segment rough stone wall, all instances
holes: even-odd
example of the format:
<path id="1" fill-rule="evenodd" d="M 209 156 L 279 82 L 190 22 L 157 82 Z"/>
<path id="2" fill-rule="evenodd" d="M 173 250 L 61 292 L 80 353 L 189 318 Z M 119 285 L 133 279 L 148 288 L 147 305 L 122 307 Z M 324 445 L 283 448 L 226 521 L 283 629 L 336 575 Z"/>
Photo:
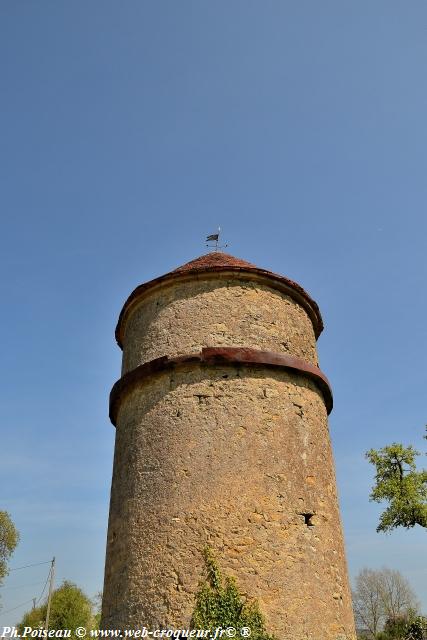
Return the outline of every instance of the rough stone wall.
<path id="1" fill-rule="evenodd" d="M 251 280 L 236 276 L 225 279 L 204 279 L 166 284 L 160 289 L 146 294 L 130 313 L 125 323 L 122 374 L 149 360 L 165 355 L 172 356 L 200 351 L 203 346 L 242 346 L 274 351 L 300 357 L 317 366 L 316 342 L 312 323 L 305 310 L 287 295 Z"/>
<path id="2" fill-rule="evenodd" d="M 258 599 L 269 629 L 281 640 L 332 640 L 355 637 L 332 459 L 324 400 L 313 382 L 302 376 L 254 367 L 186 365 L 152 377 L 125 397 L 119 410 L 109 524 L 102 628 L 186 628 L 189 623 L 199 580 L 203 572 L 201 551 L 206 542 L 213 548 L 224 571 L 236 577 L 243 592 Z M 242 288 L 242 304 L 247 294 L 264 296 Z M 205 294 L 212 300 L 219 291 L 214 290 Z"/>

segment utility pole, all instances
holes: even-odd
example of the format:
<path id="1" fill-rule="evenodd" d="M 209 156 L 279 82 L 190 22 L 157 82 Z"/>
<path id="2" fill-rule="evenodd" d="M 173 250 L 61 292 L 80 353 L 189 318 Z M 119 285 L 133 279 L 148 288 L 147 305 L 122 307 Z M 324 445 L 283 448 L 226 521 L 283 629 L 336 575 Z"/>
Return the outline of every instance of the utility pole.
<path id="1" fill-rule="evenodd" d="M 45 630 L 48 631 L 49 627 L 49 620 L 51 604 L 51 599 L 52 595 L 54 578 L 55 568 L 55 557 L 53 557 L 51 566 L 50 575 L 50 580 L 49 589 L 48 600 L 46 617 L 45 626 Z"/>
<path id="2" fill-rule="evenodd" d="M 33 598 L 33 609 L 37 608 L 36 607 L 37 598 Z"/>

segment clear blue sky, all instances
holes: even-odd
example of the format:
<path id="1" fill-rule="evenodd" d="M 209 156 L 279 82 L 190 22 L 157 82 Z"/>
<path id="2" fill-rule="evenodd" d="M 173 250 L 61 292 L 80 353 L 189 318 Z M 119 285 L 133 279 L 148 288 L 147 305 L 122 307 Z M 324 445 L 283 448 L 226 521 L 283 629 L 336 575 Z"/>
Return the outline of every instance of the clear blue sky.
<path id="1" fill-rule="evenodd" d="M 367 501 L 374 471 L 364 459 L 365 450 L 399 440 L 426 449 L 422 436 L 426 421 L 426 220 L 427 6 L 424 1 L 254 0 L 144 0 L 73 2 L 4 0 L 0 7 L 1 123 L 1 301 L 2 367 L 1 508 L 9 510 L 22 536 L 11 566 L 57 558 L 59 579 L 70 578 L 92 595 L 102 587 L 114 430 L 107 418 L 109 389 L 120 374 L 120 352 L 112 335 L 122 303 L 134 287 L 205 252 L 203 238 L 221 224 L 230 253 L 299 281 L 321 306 L 326 328 L 318 343 L 321 365 L 333 384 L 336 405 L 330 420 L 350 572 L 353 576 L 362 566 L 398 568 L 411 581 L 427 613 L 427 562 L 425 530 L 417 529 L 380 535 L 375 532 L 380 507 Z M 44 580 L 47 566 L 13 572 L 0 591 L 4 611 L 38 595 Z M 21 617 L 25 607 L 0 617 L 0 624 L 11 624 Z"/>

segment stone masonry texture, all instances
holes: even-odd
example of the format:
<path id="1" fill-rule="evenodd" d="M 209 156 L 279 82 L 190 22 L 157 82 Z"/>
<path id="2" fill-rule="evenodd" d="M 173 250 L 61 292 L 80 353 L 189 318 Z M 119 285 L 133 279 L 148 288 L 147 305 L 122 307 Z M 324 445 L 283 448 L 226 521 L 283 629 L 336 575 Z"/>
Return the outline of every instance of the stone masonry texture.
<path id="1" fill-rule="evenodd" d="M 206 346 L 243 346 L 275 351 L 300 357 L 317 365 L 316 342 L 312 324 L 305 311 L 287 295 L 252 281 L 229 277 L 225 279 L 205 280 L 181 283 L 177 282 L 149 294 L 135 307 L 129 316 L 124 333 L 122 374 L 147 361 L 163 355 L 178 355 L 197 351 Z"/>
<path id="2" fill-rule="evenodd" d="M 213 365 L 185 362 L 168 371 L 154 373 L 124 395 L 118 410 L 101 628 L 188 628 L 194 606 L 194 598 L 204 572 L 202 551 L 206 543 L 212 548 L 224 573 L 236 577 L 240 590 L 250 599 L 257 598 L 268 629 L 280 640 L 321 640 L 354 639 L 354 628 L 334 470 L 324 398 L 315 382 L 297 372 L 229 363 Z M 318 364 L 313 326 L 304 308 L 289 296 L 246 277 L 241 271 L 222 277 L 194 277 L 194 281 L 164 280 L 160 288 L 144 293 L 127 316 L 123 332 L 123 374 L 159 356 L 196 353 L 204 346 L 240 345 L 284 353 Z"/>

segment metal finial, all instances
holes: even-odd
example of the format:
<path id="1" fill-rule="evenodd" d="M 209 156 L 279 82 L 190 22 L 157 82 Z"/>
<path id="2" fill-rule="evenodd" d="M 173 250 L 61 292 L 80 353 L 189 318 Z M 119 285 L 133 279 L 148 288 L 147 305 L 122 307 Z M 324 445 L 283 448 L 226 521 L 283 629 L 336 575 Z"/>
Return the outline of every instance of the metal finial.
<path id="1" fill-rule="evenodd" d="M 213 251 L 218 251 L 221 249 L 226 248 L 229 244 L 219 245 L 219 240 L 221 228 L 219 226 L 218 228 L 218 232 L 214 234 L 208 235 L 206 238 L 206 243 L 213 242 L 216 244 L 206 244 L 206 247 L 210 248 L 212 252 Z"/>

